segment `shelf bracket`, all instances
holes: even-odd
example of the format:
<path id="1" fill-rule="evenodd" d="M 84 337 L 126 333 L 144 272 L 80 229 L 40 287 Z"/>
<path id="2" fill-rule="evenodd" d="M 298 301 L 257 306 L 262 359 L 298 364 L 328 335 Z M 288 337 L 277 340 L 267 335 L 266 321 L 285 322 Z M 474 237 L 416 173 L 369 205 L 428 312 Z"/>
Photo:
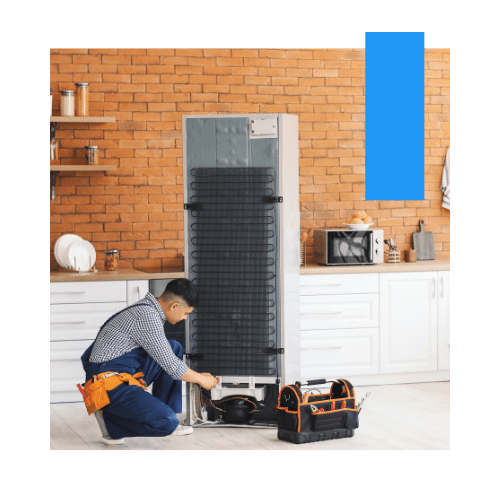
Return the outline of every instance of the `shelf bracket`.
<path id="1" fill-rule="evenodd" d="M 51 200 L 55 200 L 56 195 L 55 190 L 55 185 L 56 177 L 59 172 L 57 171 L 51 171 L 50 174 L 51 179 L 50 182 L 51 196 Z"/>
<path id="2" fill-rule="evenodd" d="M 52 142 L 55 138 L 55 133 L 57 125 L 57 122 L 50 122 L 50 139 Z"/>

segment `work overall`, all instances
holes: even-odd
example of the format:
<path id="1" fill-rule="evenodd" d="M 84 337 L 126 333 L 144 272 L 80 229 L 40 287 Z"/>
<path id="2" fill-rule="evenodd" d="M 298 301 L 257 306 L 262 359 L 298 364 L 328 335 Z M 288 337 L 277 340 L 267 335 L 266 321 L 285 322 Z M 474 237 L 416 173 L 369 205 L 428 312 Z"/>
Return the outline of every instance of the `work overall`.
<path id="1" fill-rule="evenodd" d="M 116 439 L 127 437 L 150 436 L 168 436 L 178 427 L 179 422 L 176 414 L 182 412 L 182 381 L 173 379 L 141 346 L 112 360 L 96 363 L 90 362 L 89 359 L 94 343 L 80 357 L 86 374 L 86 382 L 99 373 L 113 371 L 133 375 L 139 372 L 144 372 L 142 377 L 148 386 L 153 383 L 152 394 L 137 385 L 122 383 L 108 392 L 110 403 L 102 409 L 105 424 L 111 438 Z M 169 340 L 173 353 L 182 360 L 183 354 L 183 348 L 178 342 Z M 146 304 L 135 304 L 129 307 L 153 307 Z M 109 321 L 114 318 L 116 313 L 103 326 Z"/>

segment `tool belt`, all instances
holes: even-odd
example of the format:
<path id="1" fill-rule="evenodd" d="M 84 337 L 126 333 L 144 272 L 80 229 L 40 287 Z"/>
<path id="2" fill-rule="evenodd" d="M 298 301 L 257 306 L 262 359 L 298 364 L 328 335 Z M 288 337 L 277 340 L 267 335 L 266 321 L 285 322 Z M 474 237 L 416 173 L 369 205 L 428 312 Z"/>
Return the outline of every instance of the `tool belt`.
<path id="1" fill-rule="evenodd" d="M 111 371 L 102 373 L 93 376 L 93 378 L 87 381 L 82 389 L 80 384 L 76 384 L 83 396 L 85 405 L 89 415 L 111 403 L 107 392 L 114 389 L 124 382 L 130 385 L 136 385 L 147 390 L 147 386 L 144 380 L 140 377 L 144 376 L 143 372 L 139 372 L 133 375 L 126 373 L 120 373 Z"/>
<path id="2" fill-rule="evenodd" d="M 349 381 L 342 379 L 333 380 L 329 393 L 324 394 L 302 393 L 301 386 L 323 384 L 328 382 L 324 379 L 320 379 L 283 387 L 278 397 L 277 413 L 278 435 L 279 439 L 293 442 L 297 444 L 328 439 L 350 437 L 354 436 L 354 429 L 359 427 L 359 410 L 356 406 L 354 388 Z"/>

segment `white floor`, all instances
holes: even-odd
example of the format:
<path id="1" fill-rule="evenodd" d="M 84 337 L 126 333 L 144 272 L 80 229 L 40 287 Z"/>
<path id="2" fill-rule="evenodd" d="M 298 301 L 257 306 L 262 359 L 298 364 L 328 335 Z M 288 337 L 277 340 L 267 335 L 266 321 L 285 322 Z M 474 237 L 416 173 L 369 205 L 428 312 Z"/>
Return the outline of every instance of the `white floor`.
<path id="1" fill-rule="evenodd" d="M 163 449 L 168 450 L 273 450 L 299 449 L 306 450 L 450 450 L 450 382 L 434 382 L 429 383 L 391 385 L 355 388 L 358 402 L 369 390 L 372 394 L 366 401 L 360 414 L 360 426 L 353 437 L 298 445 L 277 439 L 277 429 L 217 428 L 196 428 L 191 435 L 174 437 L 154 438 L 126 438 L 123 446 L 106 446 L 100 442 L 100 433 L 95 417 L 88 417 L 83 403 L 51 404 L 50 409 L 50 448 L 54 450 L 131 450 Z"/>

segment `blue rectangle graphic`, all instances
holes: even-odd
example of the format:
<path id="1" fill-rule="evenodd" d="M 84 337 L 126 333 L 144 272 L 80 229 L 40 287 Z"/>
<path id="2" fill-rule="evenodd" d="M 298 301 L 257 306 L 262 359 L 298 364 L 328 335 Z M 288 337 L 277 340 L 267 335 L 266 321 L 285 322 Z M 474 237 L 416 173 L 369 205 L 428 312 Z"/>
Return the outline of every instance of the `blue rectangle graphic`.
<path id="1" fill-rule="evenodd" d="M 367 32 L 365 36 L 365 84 L 366 88 L 365 119 L 365 153 L 366 157 L 365 174 L 365 200 L 424 200 L 424 32 Z"/>

